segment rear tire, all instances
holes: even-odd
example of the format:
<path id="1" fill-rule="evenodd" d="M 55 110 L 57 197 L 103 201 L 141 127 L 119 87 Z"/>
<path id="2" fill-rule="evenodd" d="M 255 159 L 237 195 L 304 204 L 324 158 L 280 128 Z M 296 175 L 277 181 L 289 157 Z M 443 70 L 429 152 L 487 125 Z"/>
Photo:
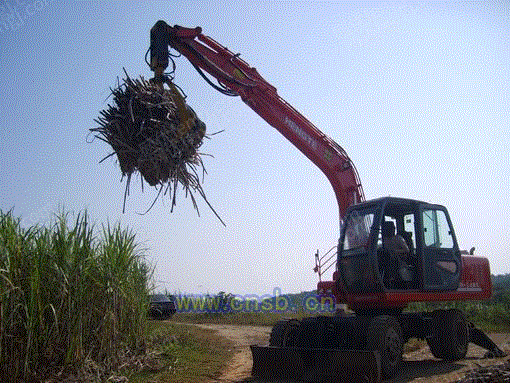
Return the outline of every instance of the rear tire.
<path id="1" fill-rule="evenodd" d="M 382 315 L 373 318 L 369 326 L 367 336 L 367 346 L 368 350 L 379 352 L 381 359 L 381 372 L 383 380 L 393 377 L 397 372 L 400 367 L 402 361 L 403 347 L 403 339 L 401 326 L 395 317 L 387 315 Z"/>
<path id="2" fill-rule="evenodd" d="M 269 343 L 270 346 L 283 347 L 295 347 L 297 344 L 298 333 L 300 325 L 300 321 L 296 319 L 285 319 L 276 323 L 272 329 L 270 336 Z"/>
<path id="3" fill-rule="evenodd" d="M 465 358 L 467 352 L 469 340 L 469 335 L 468 324 L 462 311 L 455 309 L 437 310 L 432 313 L 432 336 L 426 339 L 431 352 L 436 358 L 453 361 Z"/>

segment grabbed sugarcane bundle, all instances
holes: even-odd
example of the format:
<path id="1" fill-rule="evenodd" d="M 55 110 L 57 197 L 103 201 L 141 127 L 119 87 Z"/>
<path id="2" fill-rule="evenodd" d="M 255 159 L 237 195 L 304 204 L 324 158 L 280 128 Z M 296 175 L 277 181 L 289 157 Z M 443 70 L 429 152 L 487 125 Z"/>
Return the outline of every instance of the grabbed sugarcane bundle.
<path id="1" fill-rule="evenodd" d="M 114 151 L 102 160 L 116 154 L 123 178 L 127 177 L 126 191 L 124 199 L 124 207 L 132 175 L 139 171 L 142 181 L 158 188 L 160 194 L 171 194 L 172 209 L 176 201 L 176 191 L 179 185 L 190 195 L 196 209 L 197 207 L 193 192 L 198 192 L 209 206 L 201 185 L 199 173 L 206 174 L 200 154 L 198 150 L 206 136 L 206 126 L 196 115 L 192 108 L 187 105 L 179 89 L 170 81 L 166 82 L 167 87 L 154 83 L 143 78 L 133 79 L 127 75 L 116 88 L 111 89 L 112 103 L 107 106 L 94 121 L 99 125 L 91 130 L 96 137 L 109 144 Z"/>

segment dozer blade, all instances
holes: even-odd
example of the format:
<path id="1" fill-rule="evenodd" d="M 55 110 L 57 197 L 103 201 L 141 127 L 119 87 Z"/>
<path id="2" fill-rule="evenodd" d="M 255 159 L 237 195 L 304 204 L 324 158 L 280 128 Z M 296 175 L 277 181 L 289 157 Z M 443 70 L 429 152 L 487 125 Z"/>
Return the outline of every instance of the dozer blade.
<path id="1" fill-rule="evenodd" d="M 271 379 L 282 379 L 311 382 L 380 382 L 381 378 L 380 359 L 379 353 L 374 351 L 356 350 L 316 349 L 310 348 L 280 347 L 251 345 L 253 361 L 252 377 Z"/>

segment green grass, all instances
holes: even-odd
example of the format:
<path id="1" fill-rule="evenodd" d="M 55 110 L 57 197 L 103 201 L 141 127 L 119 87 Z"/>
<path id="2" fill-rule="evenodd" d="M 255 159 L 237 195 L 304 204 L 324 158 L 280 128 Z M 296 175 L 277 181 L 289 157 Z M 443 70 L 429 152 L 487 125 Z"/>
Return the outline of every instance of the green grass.
<path id="1" fill-rule="evenodd" d="M 153 359 L 142 369 L 128 368 L 120 372 L 129 378 L 129 383 L 172 383 L 203 382 L 218 378 L 233 355 L 233 343 L 217 335 L 214 331 L 202 329 L 191 325 L 176 324 L 168 321 L 159 322 L 155 321 L 150 323 L 150 328 L 148 344 L 153 353 Z"/>
<path id="2" fill-rule="evenodd" d="M 134 350 L 143 349 L 146 335 L 147 287 L 152 272 L 144 261 L 144 251 L 135 241 L 135 234 L 118 226 L 105 225 L 97 232 L 84 212 L 73 217 L 70 213 L 61 213 L 46 227 L 36 226 L 23 228 L 11 212 L 0 212 L 0 382 L 18 382 L 24 380 L 43 380 L 57 371 L 73 374 L 78 372 L 83 364 L 88 362 L 98 366 L 96 371 L 100 380 L 119 365 L 122 353 L 127 349 Z"/>

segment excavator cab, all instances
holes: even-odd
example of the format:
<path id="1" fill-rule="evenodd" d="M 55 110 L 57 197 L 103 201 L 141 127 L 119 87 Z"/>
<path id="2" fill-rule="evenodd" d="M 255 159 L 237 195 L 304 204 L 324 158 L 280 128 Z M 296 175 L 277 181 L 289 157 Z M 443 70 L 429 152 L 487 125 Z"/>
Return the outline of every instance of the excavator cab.
<path id="1" fill-rule="evenodd" d="M 348 210 L 345 217 L 338 248 L 338 283 L 341 290 L 348 294 L 358 295 L 399 291 L 449 291 L 458 289 L 461 272 L 461 255 L 449 216 L 445 207 L 408 199 L 387 197 L 355 205 Z"/>

